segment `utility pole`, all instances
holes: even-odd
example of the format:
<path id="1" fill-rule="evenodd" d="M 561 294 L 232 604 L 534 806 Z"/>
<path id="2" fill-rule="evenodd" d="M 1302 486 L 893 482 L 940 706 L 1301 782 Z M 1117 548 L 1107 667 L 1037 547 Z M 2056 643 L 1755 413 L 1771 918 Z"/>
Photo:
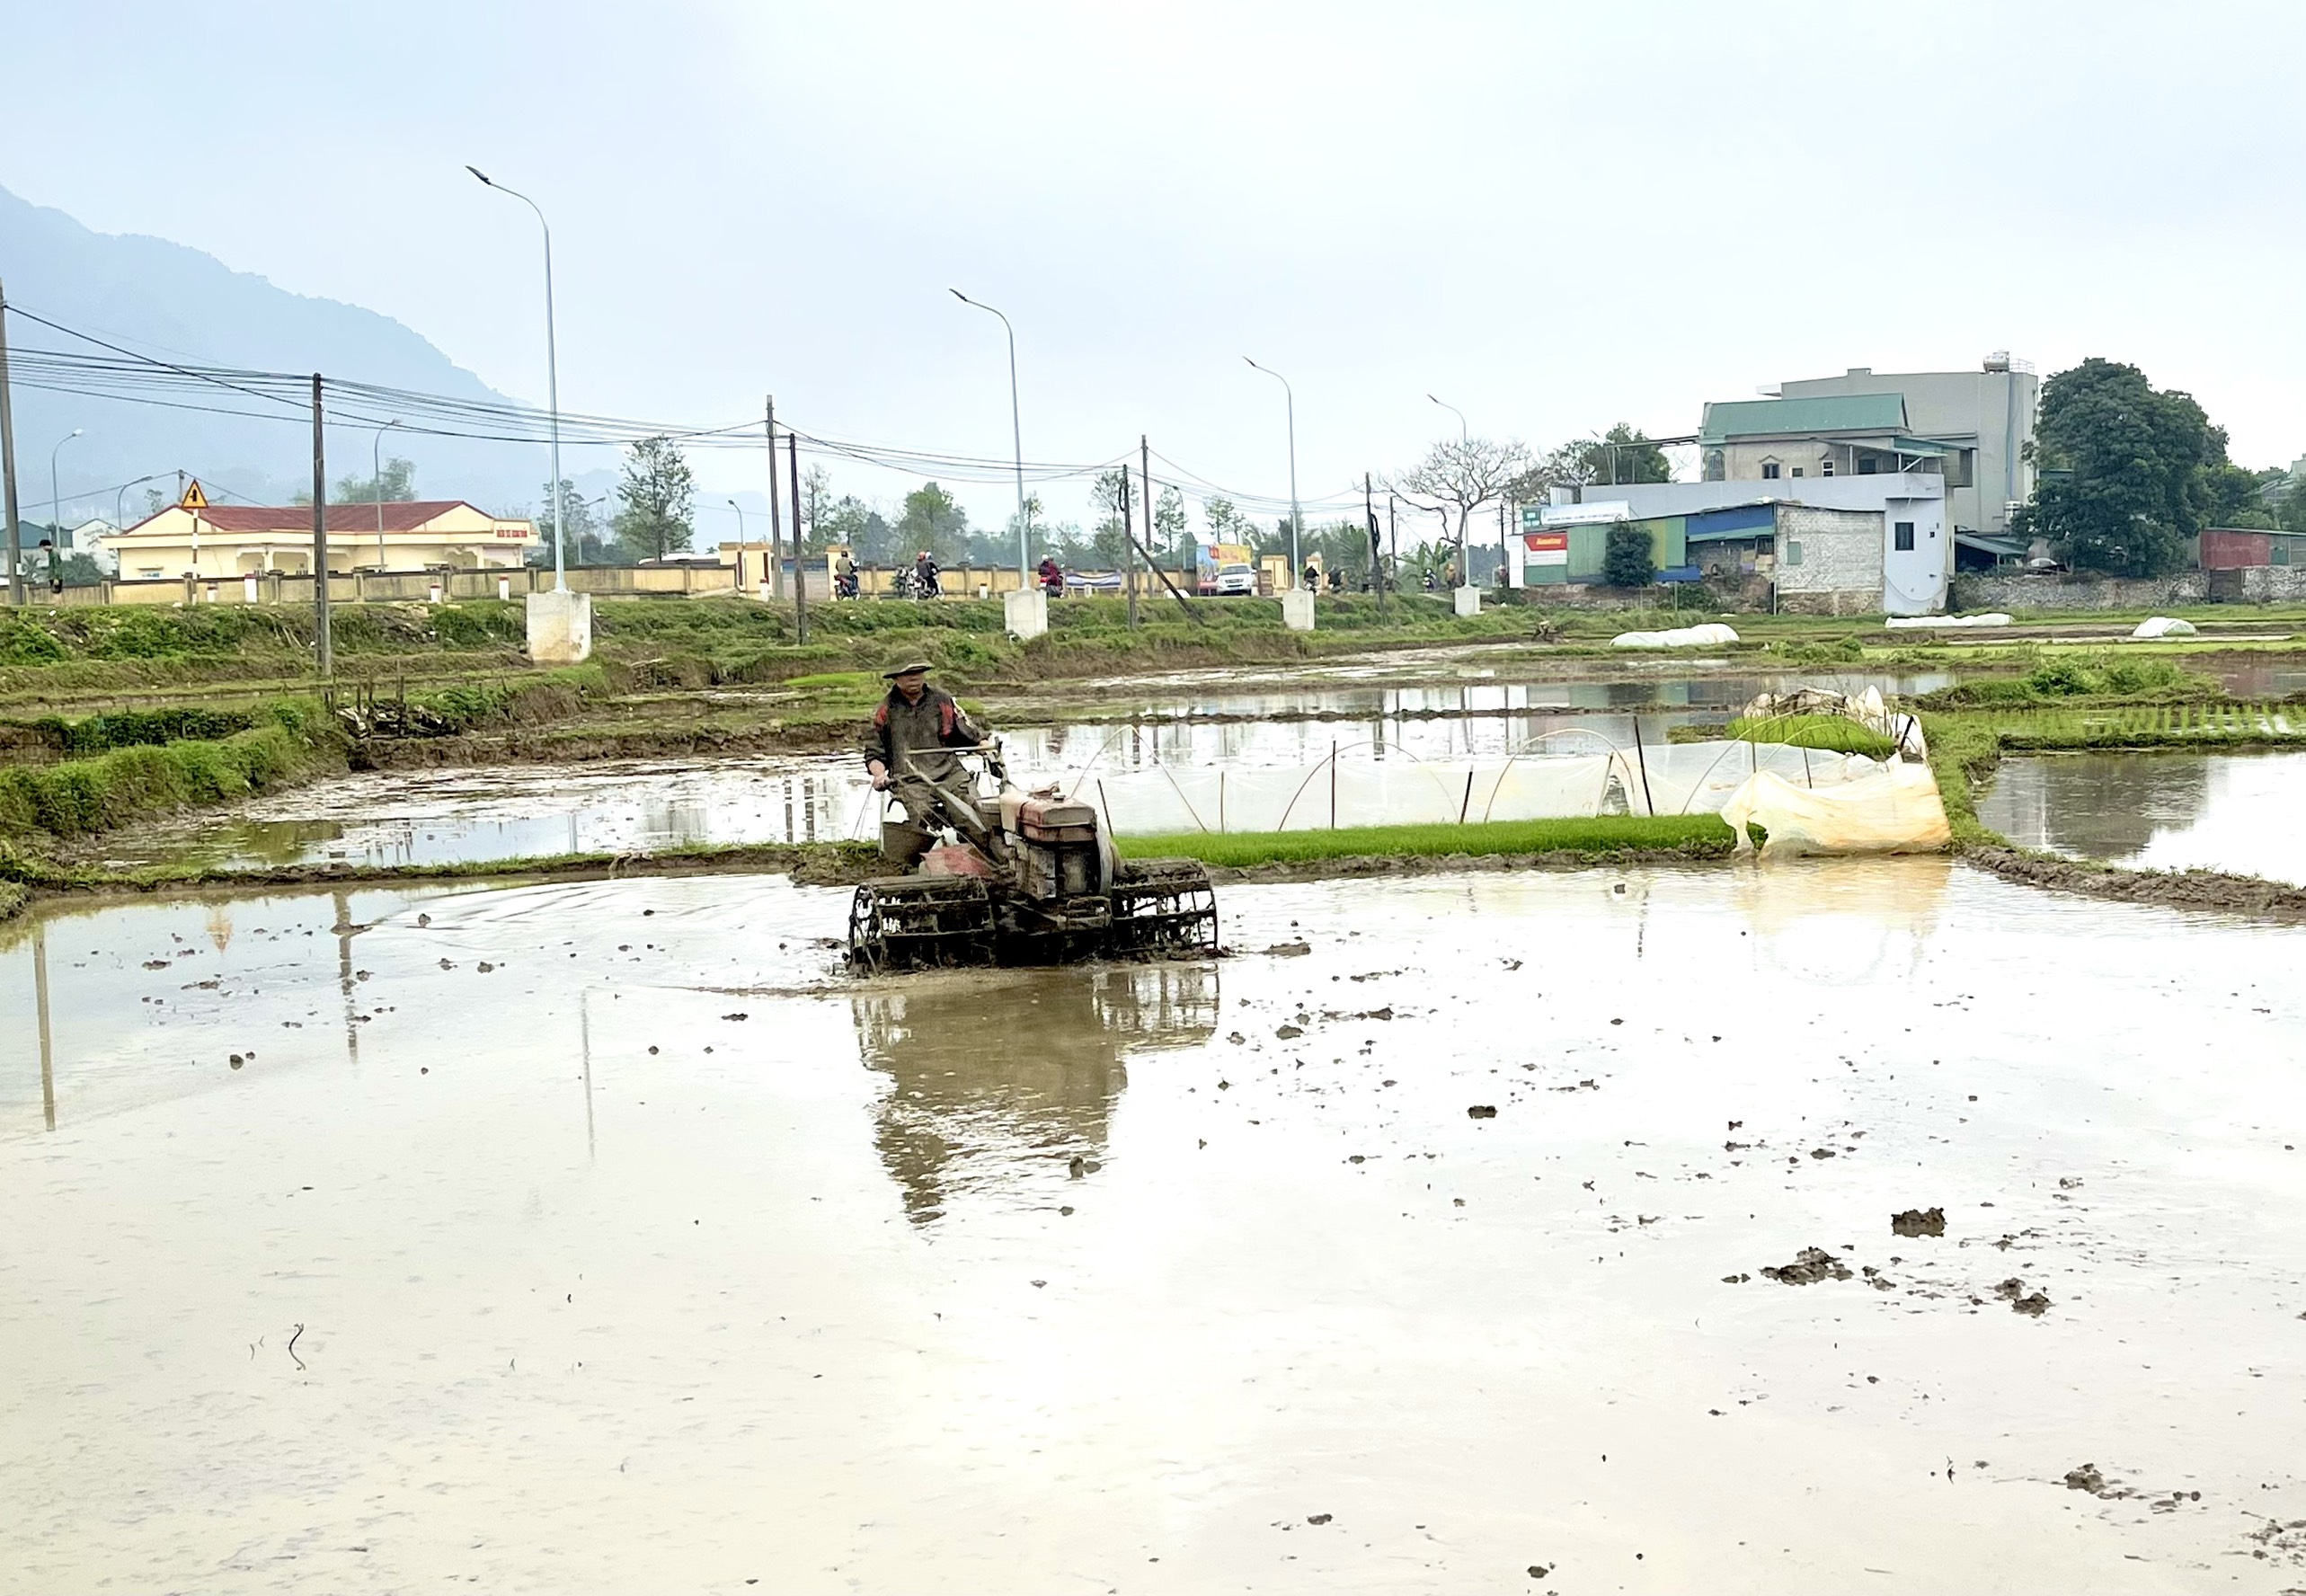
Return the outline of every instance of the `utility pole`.
<path id="1" fill-rule="evenodd" d="M 800 470 L 797 455 L 797 434 L 788 427 L 786 432 L 788 449 L 788 490 L 790 493 L 793 525 L 794 582 L 796 624 L 796 641 L 804 645 L 810 640 L 805 590 L 805 573 L 803 557 L 803 528 L 800 491 Z"/>
<path id="2" fill-rule="evenodd" d="M 1365 472 L 1364 483 L 1366 527 L 1370 547 L 1372 585 L 1377 595 L 1377 607 L 1380 620 L 1386 616 L 1386 572 L 1383 548 L 1379 537 L 1379 530 L 1373 506 L 1373 485 L 1371 474 Z"/>
<path id="3" fill-rule="evenodd" d="M 8 572 L 9 604 L 21 607 L 26 601 L 21 559 L 21 529 L 6 345 L 6 305 L 4 287 L 0 287 L 0 494 L 4 496 L 5 546 Z"/>
<path id="4" fill-rule="evenodd" d="M 333 677 L 333 652 L 330 619 L 326 527 L 326 492 L 322 375 L 315 372 L 312 377 L 313 449 L 313 505 L 314 509 L 313 562 L 315 588 L 316 657 L 319 675 L 325 681 Z"/>
<path id="5" fill-rule="evenodd" d="M 1134 538 L 1130 480 L 1124 456 L 1118 472 L 1120 494 L 1118 509 L 1123 538 L 1122 579 L 1126 605 L 1127 625 L 1133 630 L 1140 625 L 1134 579 Z"/>
<path id="6" fill-rule="evenodd" d="M 1388 514 L 1387 523 L 1389 551 L 1389 580 L 1397 580 L 1398 572 L 1397 518 L 1397 495 L 1388 491 Z"/>
<path id="7" fill-rule="evenodd" d="M 771 515 L 771 534 L 768 564 L 772 599 L 782 596 L 781 564 L 782 529 L 773 395 L 765 396 L 765 427 L 768 446 L 769 485 L 768 493 Z"/>
<path id="8" fill-rule="evenodd" d="M 1140 479 L 1144 485 L 1146 522 L 1145 549 L 1149 572 L 1157 571 L 1158 549 L 1156 538 L 1155 512 L 1156 502 L 1155 487 L 1149 473 L 1149 443 L 1146 435 L 1140 433 Z"/>

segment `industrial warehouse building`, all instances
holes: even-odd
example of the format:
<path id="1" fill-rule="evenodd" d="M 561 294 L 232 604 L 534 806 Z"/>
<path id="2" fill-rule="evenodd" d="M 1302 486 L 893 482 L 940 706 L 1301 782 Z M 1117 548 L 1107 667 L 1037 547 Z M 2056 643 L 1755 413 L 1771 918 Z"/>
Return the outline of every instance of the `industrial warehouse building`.
<path id="1" fill-rule="evenodd" d="M 269 507 L 180 503 L 164 509 L 133 527 L 98 539 L 99 546 L 116 556 L 121 579 L 232 579 L 271 572 L 309 575 L 312 572 L 313 509 L 307 506 Z M 463 501 L 331 504 L 325 510 L 330 572 L 516 569 L 539 540 L 531 520 L 495 517 Z"/>

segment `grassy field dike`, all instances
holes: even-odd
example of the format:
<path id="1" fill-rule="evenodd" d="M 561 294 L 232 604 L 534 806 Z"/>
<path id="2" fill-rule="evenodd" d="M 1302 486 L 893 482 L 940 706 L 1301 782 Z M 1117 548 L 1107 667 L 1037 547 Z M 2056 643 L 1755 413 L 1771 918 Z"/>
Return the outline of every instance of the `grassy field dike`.
<path id="1" fill-rule="evenodd" d="M 310 612 L 259 607 L 0 611 L 0 918 L 32 895 L 294 882 L 762 869 L 825 882 L 865 879 L 878 869 L 871 850 L 855 844 L 666 850 L 643 857 L 569 856 L 422 870 L 303 869 L 220 875 L 190 865 L 112 873 L 86 863 L 92 841 L 115 828 L 359 769 L 648 756 L 707 756 L 842 746 L 882 689 L 880 669 L 926 656 L 972 707 L 1029 709 L 1033 719 L 1095 719 L 1104 711 L 1080 681 L 1232 666 L 1267 670 L 1406 649 L 1462 648 L 1494 661 L 1591 672 L 1615 659 L 1608 638 L 1650 617 L 1502 606 L 1460 620 L 1443 598 L 1325 598 L 1315 634 L 1287 632 L 1273 600 L 1148 601 L 1133 631 L 1118 598 L 1061 601 L 1046 638 L 1014 643 L 992 602 L 850 604 L 815 610 L 806 643 L 789 613 L 738 599 L 597 601 L 595 658 L 581 667 L 540 670 L 521 655 L 521 607 L 492 601 L 341 608 L 334 621 L 337 678 L 324 685 L 310 674 Z M 1961 683 L 1919 704 L 1959 855 L 2012 879 L 2087 892 L 2288 916 L 2306 912 L 2306 893 L 2248 878 L 2116 870 L 2018 849 L 1978 823 L 1971 794 L 2005 752 L 2070 749 L 2238 748 L 2305 743 L 2306 709 L 2231 699 L 2199 668 L 2213 661 L 2306 654 L 2306 612 L 2226 608 L 2187 612 L 2203 630 L 2195 637 L 2117 645 L 2135 616 L 2044 616 L 2002 632 L 1887 632 L 1876 617 L 1727 616 L 1742 643 L 1707 653 L 1716 669 L 1957 670 Z M 1725 859 L 1734 840 L 1718 818 L 1620 816 L 1528 822 L 1128 838 L 1130 856 L 1195 856 L 1232 878 L 1350 873 L 1477 860 L 1526 866 Z M 1730 732 L 1875 751 L 1841 727 L 1773 723 Z"/>

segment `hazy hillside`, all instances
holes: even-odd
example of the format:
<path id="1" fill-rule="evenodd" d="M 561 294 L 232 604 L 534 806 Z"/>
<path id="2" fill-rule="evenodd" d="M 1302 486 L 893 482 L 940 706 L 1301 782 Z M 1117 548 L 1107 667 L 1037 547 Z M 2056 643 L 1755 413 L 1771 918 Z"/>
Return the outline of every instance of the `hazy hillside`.
<path id="1" fill-rule="evenodd" d="M 501 397 L 404 324 L 358 306 L 291 293 L 196 250 L 148 236 L 95 234 L 59 210 L 33 206 L 0 188 L 0 277 L 13 305 L 147 354 L 201 364 L 328 374 L 433 393 L 478 398 Z M 112 485 L 149 473 L 192 472 L 244 495 L 281 501 L 309 480 L 309 423 L 229 416 L 43 390 L 19 380 L 13 391 L 21 493 L 27 519 L 48 519 L 49 449 L 76 426 L 85 433 L 62 449 L 58 466 L 67 522 L 114 510 Z M 542 448 L 391 436 L 386 448 L 416 462 L 416 489 L 426 497 L 467 497 L 496 509 L 524 506 L 538 500 L 548 466 Z M 368 474 L 371 431 L 349 428 L 329 434 L 330 477 Z M 11 318 L 11 346 L 86 352 L 90 347 L 20 318 Z M 134 489 L 127 502 L 136 510 L 144 490 Z"/>

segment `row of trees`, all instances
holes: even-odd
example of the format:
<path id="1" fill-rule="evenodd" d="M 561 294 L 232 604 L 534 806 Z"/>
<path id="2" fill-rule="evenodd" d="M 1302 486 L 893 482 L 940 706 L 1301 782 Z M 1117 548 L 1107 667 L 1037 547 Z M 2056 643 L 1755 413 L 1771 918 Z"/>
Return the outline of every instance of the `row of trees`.
<path id="1" fill-rule="evenodd" d="M 1671 468 L 1663 453 L 1642 434 L 1623 424 L 1536 457 L 1520 442 L 1475 439 L 1437 444 L 1418 465 L 1388 478 L 1385 486 L 1418 509 L 1441 515 L 1446 534 L 1441 545 L 1419 541 L 1413 573 L 1453 562 L 1470 540 L 1473 516 L 1498 501 L 1541 501 L 1554 484 L 1668 481 Z M 894 519 L 853 494 L 835 494 L 824 467 L 812 465 L 801 481 L 801 542 L 810 553 L 846 545 L 862 563 L 902 564 L 926 548 L 943 564 L 1006 564 L 1017 558 L 1019 526 L 1014 514 L 999 528 L 972 527 L 964 507 L 934 480 L 905 494 Z M 643 439 L 627 450 L 611 511 L 603 500 L 586 500 L 565 478 L 557 487 L 570 556 L 583 563 L 661 559 L 693 546 L 696 482 L 678 445 L 667 437 Z M 1069 567 L 1109 569 L 1122 563 L 1125 495 L 1131 522 L 1142 526 L 1141 486 L 1117 466 L 1095 475 L 1088 497 L 1089 522 L 1051 521 L 1040 494 L 1028 495 L 1023 513 L 1029 558 L 1052 554 Z M 1208 541 L 1248 545 L 1259 555 L 1288 552 L 1290 544 L 1288 517 L 1260 522 L 1220 495 L 1204 501 L 1202 514 Z M 1365 574 L 1369 561 L 1368 530 L 1356 519 L 1300 528 L 1299 555 L 1320 556 L 1325 568 Z M 1186 500 L 1178 487 L 1163 486 L 1153 504 L 1150 550 L 1166 565 L 1190 563 L 1193 535 Z M 348 478 L 338 485 L 342 501 L 407 499 L 412 488 L 412 467 L 395 457 L 376 480 Z M 554 491 L 547 483 L 536 516 L 541 528 L 550 524 Z"/>

